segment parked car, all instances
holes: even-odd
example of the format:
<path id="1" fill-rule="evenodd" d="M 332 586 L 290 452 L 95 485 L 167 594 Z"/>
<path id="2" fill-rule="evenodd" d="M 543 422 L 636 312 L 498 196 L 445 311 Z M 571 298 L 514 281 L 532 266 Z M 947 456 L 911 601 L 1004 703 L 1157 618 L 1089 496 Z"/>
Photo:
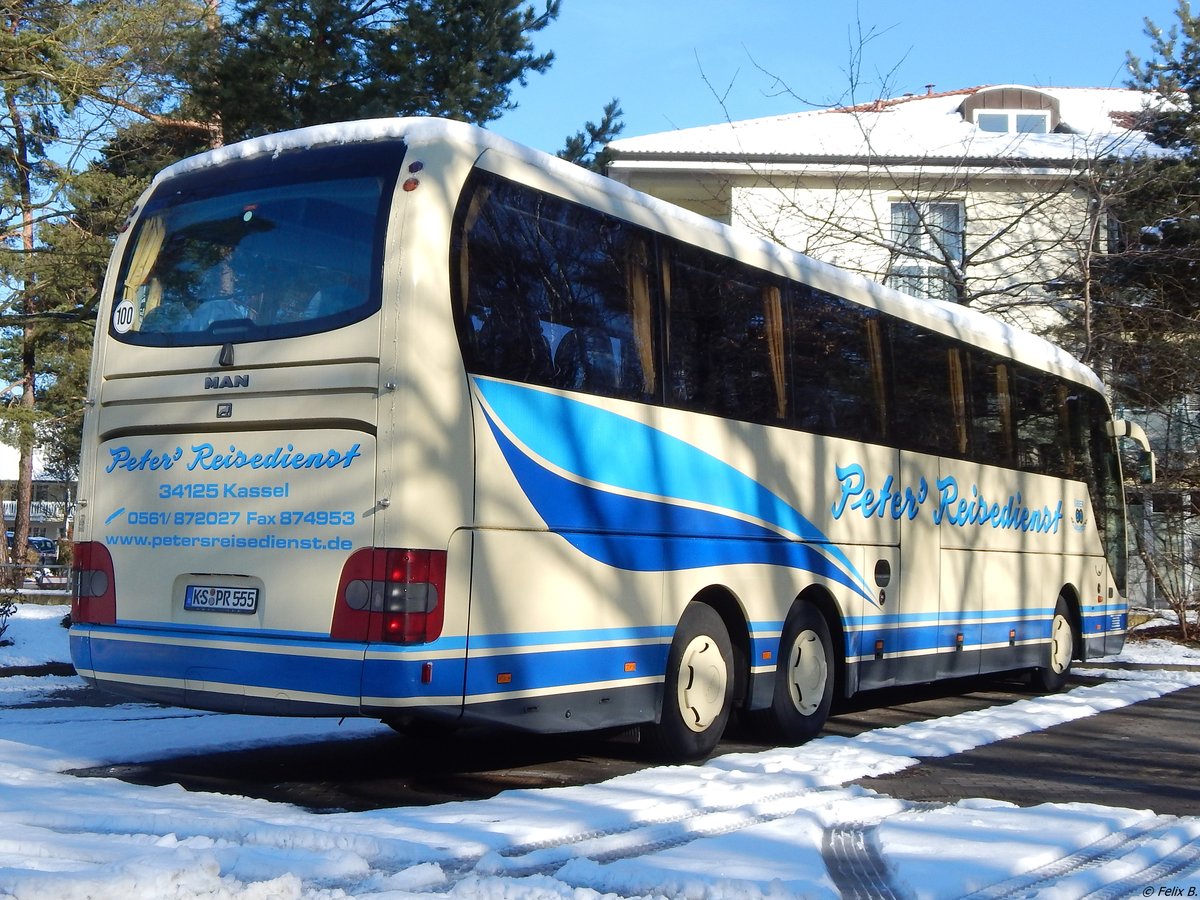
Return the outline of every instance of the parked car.
<path id="1" fill-rule="evenodd" d="M 44 565 L 57 565 L 59 555 L 57 542 L 49 538 L 41 536 L 29 536 L 28 541 L 29 547 L 35 550 L 39 555 L 39 564 Z M 13 531 L 7 531 L 6 535 L 10 556 L 13 548 L 14 536 Z"/>

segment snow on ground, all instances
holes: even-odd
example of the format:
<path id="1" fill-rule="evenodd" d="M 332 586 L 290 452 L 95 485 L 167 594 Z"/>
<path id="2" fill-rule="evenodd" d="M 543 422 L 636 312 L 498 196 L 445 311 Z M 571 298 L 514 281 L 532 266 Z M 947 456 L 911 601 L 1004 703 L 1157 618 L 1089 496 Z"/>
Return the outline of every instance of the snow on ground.
<path id="1" fill-rule="evenodd" d="M 65 605 L 18 604 L 16 612 L 0 639 L 0 644 L 10 642 L 10 646 L 0 646 L 0 668 L 35 666 L 50 662 L 69 662 L 69 656 L 66 643 L 66 630 L 56 627 L 70 611 L 70 607 Z"/>
<path id="2" fill-rule="evenodd" d="M 1200 888 L 1200 819 L 1077 803 L 1022 808 L 981 798 L 944 806 L 901 801 L 853 786 L 853 780 L 915 766 L 918 757 L 943 756 L 1200 684 L 1200 654 L 1159 642 L 1133 645 L 1115 663 L 1135 661 L 1154 666 L 1191 662 L 1196 668 L 1105 670 L 1111 681 L 994 708 L 847 737 L 825 737 L 801 747 L 722 756 L 703 765 L 653 768 L 591 786 L 506 792 L 487 800 L 356 813 L 315 814 L 286 804 L 62 774 L 68 768 L 142 761 L 179 753 L 380 734 L 378 723 L 249 718 L 134 704 L 105 708 L 36 705 L 53 692 L 83 688 L 76 677 L 0 677 L 0 900 L 162 900 L 166 898 L 238 898 L 242 900 L 447 897 L 451 900 L 601 900 L 612 897 L 725 898 L 839 897 L 833 866 L 839 858 L 882 880 L 862 895 L 950 899 L 977 892 L 980 897 L 1168 896 L 1170 887 Z M 66 660 L 65 607 L 21 606 L 7 635 L 15 644 L 0 648 L 0 668 Z"/>

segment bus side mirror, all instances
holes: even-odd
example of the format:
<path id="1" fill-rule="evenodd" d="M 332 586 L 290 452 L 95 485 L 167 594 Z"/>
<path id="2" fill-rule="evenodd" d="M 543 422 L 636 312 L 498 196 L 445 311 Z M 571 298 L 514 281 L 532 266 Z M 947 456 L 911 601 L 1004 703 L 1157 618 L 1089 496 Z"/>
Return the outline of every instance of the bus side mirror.
<path id="1" fill-rule="evenodd" d="M 1138 460 L 1139 478 L 1142 484 L 1152 484 L 1156 478 L 1156 457 L 1150 446 L 1148 438 L 1143 428 L 1136 423 L 1126 420 L 1114 420 L 1108 424 L 1108 433 L 1115 438 L 1127 438 L 1135 442 L 1142 450 Z"/>

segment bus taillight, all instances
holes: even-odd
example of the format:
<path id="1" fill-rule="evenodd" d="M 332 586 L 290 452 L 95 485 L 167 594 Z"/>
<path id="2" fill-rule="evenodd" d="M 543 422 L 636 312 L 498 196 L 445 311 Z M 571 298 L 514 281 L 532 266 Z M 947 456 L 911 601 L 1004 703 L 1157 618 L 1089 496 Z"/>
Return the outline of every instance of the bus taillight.
<path id="1" fill-rule="evenodd" d="M 432 642 L 440 636 L 444 620 L 444 597 L 446 574 L 446 551 L 381 548 L 369 548 L 355 552 L 345 563 L 339 587 L 338 607 L 334 616 L 332 636 L 338 638 L 412 644 Z"/>
<path id="2" fill-rule="evenodd" d="M 98 542 L 82 542 L 74 544 L 72 561 L 71 602 L 72 607 L 71 616 L 73 623 L 102 624 L 116 624 L 114 568 L 111 555 L 103 544 Z"/>

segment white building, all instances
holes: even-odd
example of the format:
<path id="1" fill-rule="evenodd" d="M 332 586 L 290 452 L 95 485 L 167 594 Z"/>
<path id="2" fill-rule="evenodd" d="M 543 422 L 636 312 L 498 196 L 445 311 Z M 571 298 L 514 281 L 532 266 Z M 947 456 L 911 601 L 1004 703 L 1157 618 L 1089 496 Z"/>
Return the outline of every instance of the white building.
<path id="1" fill-rule="evenodd" d="M 45 472 L 40 453 L 35 453 L 34 464 L 34 477 L 30 510 L 30 535 L 58 540 L 69 536 L 71 519 L 74 511 L 75 484 L 62 482 L 49 478 Z M 19 474 L 20 454 L 19 449 L 0 443 L 0 491 L 5 529 L 12 530 L 16 512 L 16 487 Z"/>
<path id="2" fill-rule="evenodd" d="M 1095 160 L 1157 151 L 1133 125 L 1149 99 L 1143 92 L 1114 89 L 1038 88 L 1006 85 L 913 95 L 856 106 L 718 124 L 617 140 L 608 146 L 614 157 L 608 173 L 615 179 L 705 215 L 760 234 L 815 257 L 854 270 L 916 295 L 964 302 L 1027 326 L 1045 326 L 1037 318 L 1061 298 L 1044 286 L 1073 277 L 1088 249 L 1104 242 L 1103 193 L 1090 184 Z"/>
<path id="3" fill-rule="evenodd" d="M 635 188 L 919 296 L 961 302 L 1041 333 L 1054 328 L 1080 297 L 1062 286 L 1082 283 L 1090 254 L 1107 249 L 1112 225 L 1106 215 L 1104 186 L 1095 180 L 1096 162 L 1162 153 L 1135 127 L 1154 99 L 1144 92 L 1120 89 L 1054 88 L 1002 85 L 911 95 L 849 107 L 804 112 L 633 137 L 612 142 L 610 176 Z M 1200 559 L 1200 537 L 1189 529 L 1174 535 L 1181 547 L 1165 555 L 1166 565 L 1190 579 L 1193 565 L 1178 558 Z M 1149 576 L 1134 560 L 1130 594 L 1140 601 L 1154 595 Z M 1134 505 L 1131 525 L 1148 533 L 1153 530 Z"/>

